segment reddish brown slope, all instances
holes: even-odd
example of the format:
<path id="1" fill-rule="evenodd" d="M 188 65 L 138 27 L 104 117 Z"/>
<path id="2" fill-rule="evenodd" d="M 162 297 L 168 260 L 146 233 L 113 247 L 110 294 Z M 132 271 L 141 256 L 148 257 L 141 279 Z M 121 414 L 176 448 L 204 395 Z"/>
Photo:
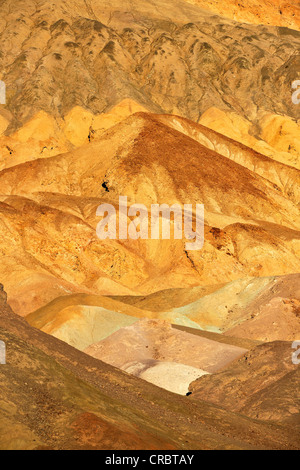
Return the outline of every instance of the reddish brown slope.
<path id="1" fill-rule="evenodd" d="M 101 185 L 105 180 L 110 193 L 110 198 L 119 194 L 133 197 L 140 202 L 152 202 L 153 196 L 159 201 L 166 197 L 168 201 L 177 200 L 186 202 L 190 200 L 205 203 L 208 211 L 219 211 L 224 215 L 240 217 L 242 219 L 255 220 L 263 213 L 265 220 L 293 225 L 298 223 L 298 212 L 295 206 L 269 182 L 249 170 L 199 143 L 178 131 L 163 124 L 153 115 L 138 113 L 110 130 L 94 144 L 82 148 L 74 152 L 51 158 L 27 163 L 0 172 L 0 181 L 2 194 L 30 194 L 34 192 L 56 192 L 67 195 L 91 197 L 100 197 L 106 194 Z"/>
<path id="2" fill-rule="evenodd" d="M 0 338 L 7 343 L 7 366 L 0 366 L 1 414 L 0 447 L 13 449 L 45 447 L 57 449 L 79 449 L 83 448 L 110 449 L 163 448 L 198 449 L 297 448 L 300 441 L 294 430 L 247 419 L 201 401 L 196 404 L 125 374 L 110 366 L 106 365 L 31 327 L 22 319 L 14 314 L 5 302 L 5 295 L 0 291 Z"/>

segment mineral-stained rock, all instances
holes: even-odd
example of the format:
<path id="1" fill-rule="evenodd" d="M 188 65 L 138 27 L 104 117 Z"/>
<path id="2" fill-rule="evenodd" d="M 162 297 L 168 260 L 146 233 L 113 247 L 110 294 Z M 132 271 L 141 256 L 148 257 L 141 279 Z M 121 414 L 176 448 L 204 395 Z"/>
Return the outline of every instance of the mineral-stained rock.
<path id="1" fill-rule="evenodd" d="M 299 448 L 297 387 L 298 373 L 291 361 L 291 342 L 299 337 L 300 195 L 299 137 L 300 107 L 291 99 L 300 76 L 299 6 L 295 2 L 252 0 L 248 2 L 187 0 L 57 0 L 55 4 L 45 0 L 4 0 L 0 2 L 0 81 L 5 83 L 6 95 L 0 106 L 0 280 L 8 295 L 0 289 L 0 343 L 8 355 L 0 366 L 0 449 L 194 449 Z M 144 204 L 149 212 L 153 204 L 192 204 L 192 220 L 196 223 L 196 204 L 204 204 L 204 245 L 198 250 L 190 250 L 186 240 L 171 236 L 167 239 L 99 239 L 100 204 L 113 205 L 120 220 L 119 200 L 126 196 L 129 204 Z M 195 378 L 191 396 L 181 397 Z M 114 365 L 109 365 L 79 351 L 84 350 Z M 133 227 L 131 215 L 125 219 Z"/>

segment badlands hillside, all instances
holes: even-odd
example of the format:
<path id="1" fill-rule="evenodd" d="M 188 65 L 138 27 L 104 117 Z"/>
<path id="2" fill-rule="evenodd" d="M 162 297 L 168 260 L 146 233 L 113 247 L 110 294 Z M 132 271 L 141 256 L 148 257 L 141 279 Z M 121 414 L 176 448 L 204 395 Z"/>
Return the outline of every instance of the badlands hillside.
<path id="1" fill-rule="evenodd" d="M 290 28 L 296 30 L 300 30 L 300 8 L 298 0 L 249 0 L 246 2 L 241 2 L 238 0 L 226 0 L 226 2 L 219 0 L 188 0 L 193 4 L 199 5 L 203 8 L 225 16 L 240 22 L 280 26 Z"/>
<path id="2" fill-rule="evenodd" d="M 244 8 L 241 3 L 197 0 L 75 0 L 50 2 L 46 0 L 1 0 L 0 5 L 0 80 L 6 84 L 6 104 L 0 105 L 0 277 L 0 338 L 7 346 L 7 365 L 0 365 L 0 449 L 299 449 L 299 367 L 292 363 L 292 342 L 300 339 L 300 106 L 292 103 L 292 83 L 300 79 L 299 6 L 294 2 L 248 2 Z M 149 211 L 152 204 L 192 204 L 192 222 L 196 223 L 195 204 L 204 204 L 204 244 L 201 250 L 188 250 L 184 239 L 99 239 L 97 208 L 104 203 L 113 205 L 120 220 L 119 198 L 126 196 L 129 204 L 144 204 Z"/>
<path id="3" fill-rule="evenodd" d="M 104 113 L 125 98 L 129 98 L 151 111 L 178 114 L 197 121 L 206 110 L 213 106 L 225 111 L 234 111 L 256 125 L 261 112 L 276 113 L 299 118 L 299 110 L 291 105 L 291 82 L 298 78 L 300 33 L 296 30 L 270 25 L 241 24 L 180 0 L 149 1 L 131 0 L 99 0 L 94 2 L 82 0 L 58 1 L 53 4 L 46 0 L 2 0 L 1 5 L 0 35 L 1 45 L 1 79 L 5 81 L 8 91 L 6 117 L 10 122 L 10 131 L 19 127 L 31 117 L 42 110 L 58 119 L 63 118 L 78 104 L 94 114 Z M 290 3 L 290 8 L 297 18 L 298 9 Z"/>
<path id="4" fill-rule="evenodd" d="M 160 450 L 216 449 L 231 450 L 297 449 L 299 441 L 299 433 L 292 428 L 244 417 L 226 410 L 202 400 L 192 403 L 189 399 L 154 386 L 145 381 L 122 372 L 111 366 L 84 354 L 62 342 L 31 327 L 21 318 L 12 312 L 6 301 L 6 296 L 1 287 L 0 302 L 0 336 L 8 345 L 8 364 L 0 366 L 1 403 L 0 450 L 87 450 L 102 449 L 135 450 L 139 449 Z"/>

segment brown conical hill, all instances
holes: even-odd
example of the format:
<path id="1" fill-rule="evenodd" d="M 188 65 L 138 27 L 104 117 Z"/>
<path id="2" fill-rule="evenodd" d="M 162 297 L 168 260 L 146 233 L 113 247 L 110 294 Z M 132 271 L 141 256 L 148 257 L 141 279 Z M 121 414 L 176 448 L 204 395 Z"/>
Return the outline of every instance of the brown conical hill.
<path id="1" fill-rule="evenodd" d="M 297 184 L 298 171 L 276 162 L 272 170 L 272 162 L 241 145 L 200 127 L 200 134 L 210 132 L 216 150 L 227 154 L 230 159 L 196 141 L 197 135 L 192 131 L 193 139 L 187 135 L 187 130 L 199 129 L 191 123 L 181 132 L 170 125 L 176 118 L 169 118 L 165 124 L 162 117 L 142 113 L 134 115 L 109 130 L 89 144 L 66 154 L 25 163 L 0 172 L 2 224 L 1 249 L 4 257 L 1 265 L 2 275 L 7 284 L 9 298 L 17 312 L 23 311 L 27 314 L 48 303 L 57 296 L 79 292 L 104 295 L 148 294 L 159 290 L 182 287 L 183 278 L 186 286 L 217 285 L 248 276 L 266 276 L 299 272 L 299 211 L 296 203 L 299 193 L 288 190 Z M 123 240 L 98 240 L 95 229 L 99 220 L 96 216 L 97 207 L 104 201 L 118 206 L 119 195 L 128 196 L 129 203 L 144 203 L 150 208 L 151 203 L 205 203 L 205 244 L 203 250 L 186 253 L 184 240 Z M 48 278 L 52 286 L 50 290 L 43 289 Z M 280 179 L 281 188 L 275 184 Z"/>
<path id="2" fill-rule="evenodd" d="M 179 132 L 164 125 L 151 115 L 145 114 L 137 114 L 111 129 L 95 143 L 68 154 L 51 158 L 44 161 L 40 160 L 2 171 L 0 175 L 1 190 L 3 194 L 28 195 L 33 192 L 55 192 L 67 195 L 90 197 L 103 197 L 108 190 L 111 201 L 121 195 L 127 195 L 130 200 L 147 204 L 157 202 L 196 202 L 205 204 L 207 212 L 217 213 L 243 221 L 253 221 L 259 218 L 262 213 L 265 221 L 285 224 L 293 229 L 298 226 L 299 210 L 270 183 L 232 161 L 207 148 Z M 101 187 L 105 181 L 107 189 Z M 64 178 L 68 171 L 68 179 Z"/>

